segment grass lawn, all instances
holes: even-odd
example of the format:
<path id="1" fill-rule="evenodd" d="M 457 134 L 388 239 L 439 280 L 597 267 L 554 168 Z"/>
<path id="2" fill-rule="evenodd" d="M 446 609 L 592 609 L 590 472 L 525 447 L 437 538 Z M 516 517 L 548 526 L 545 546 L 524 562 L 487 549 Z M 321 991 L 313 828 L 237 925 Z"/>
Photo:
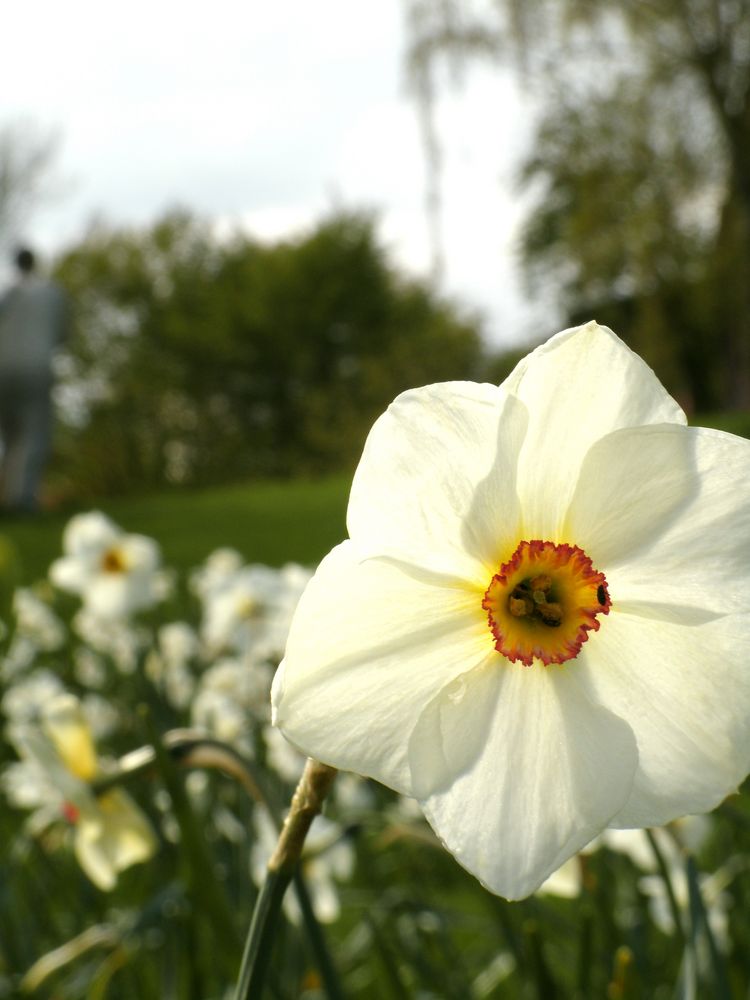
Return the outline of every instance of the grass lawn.
<path id="1" fill-rule="evenodd" d="M 196 565 L 215 548 L 229 545 L 238 549 L 248 561 L 277 565 L 291 560 L 314 566 L 333 545 L 346 538 L 345 515 L 351 476 L 342 475 L 313 481 L 258 482 L 190 491 L 171 491 L 145 496 L 104 499 L 96 505 L 127 531 L 143 533 L 156 539 L 162 547 L 165 563 L 182 572 Z M 35 517 L 9 518 L 0 521 L 0 534 L 10 541 L 19 556 L 23 583 L 29 583 L 44 575 L 51 561 L 60 553 L 62 530 L 74 511 L 68 510 Z"/>
<path id="2" fill-rule="evenodd" d="M 160 542 L 166 564 L 182 572 L 198 564 L 216 547 L 229 545 L 237 548 L 248 561 L 278 566 L 290 560 L 314 566 L 333 545 L 346 538 L 345 515 L 351 478 L 350 472 L 315 480 L 255 482 L 195 490 L 173 490 L 150 495 L 103 499 L 94 505 L 114 519 L 126 531 L 144 533 Z M 70 509 L 33 518 L 0 518 L 0 537 L 8 540 L 15 549 L 21 564 L 21 581 L 26 584 L 44 576 L 51 561 L 60 553 L 62 530 L 74 511 Z M 700 414 L 690 422 L 750 437 L 750 413 Z"/>

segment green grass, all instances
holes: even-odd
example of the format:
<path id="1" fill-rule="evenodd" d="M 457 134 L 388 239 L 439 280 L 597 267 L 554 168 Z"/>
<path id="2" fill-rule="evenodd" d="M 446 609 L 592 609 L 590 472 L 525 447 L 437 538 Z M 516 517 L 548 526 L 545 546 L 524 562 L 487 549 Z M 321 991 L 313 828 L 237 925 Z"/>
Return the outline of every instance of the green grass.
<path id="1" fill-rule="evenodd" d="M 102 499 L 86 509 L 98 508 L 108 514 L 126 531 L 144 533 L 160 542 L 166 564 L 184 572 L 201 562 L 215 547 L 230 545 L 238 549 L 248 561 L 278 566 L 289 560 L 315 566 L 330 548 L 346 537 L 345 514 L 351 475 L 347 473 L 314 480 L 259 481 L 197 490 L 172 490 L 149 495 Z M 15 548 L 21 567 L 21 582 L 29 583 L 45 575 L 51 561 L 60 553 L 63 528 L 75 510 L 71 508 L 37 517 L 22 518 L 8 517 L 0 521 L 0 534 Z M 750 438 L 750 413 L 699 414 L 690 421 L 697 426 L 713 427 Z"/>
<path id="2" fill-rule="evenodd" d="M 341 475 L 313 481 L 257 482 L 190 491 L 171 491 L 145 496 L 103 499 L 95 505 L 128 532 L 139 532 L 155 538 L 162 548 L 165 563 L 183 572 L 199 563 L 215 548 L 229 545 L 237 548 L 248 561 L 278 566 L 289 560 L 313 566 L 334 545 L 346 537 L 345 516 L 350 477 Z M 63 528 L 75 511 L 67 510 L 34 517 L 7 518 L 0 523 L 0 532 L 15 548 L 21 564 L 21 579 L 25 584 L 44 576 L 50 563 L 60 553 Z"/>

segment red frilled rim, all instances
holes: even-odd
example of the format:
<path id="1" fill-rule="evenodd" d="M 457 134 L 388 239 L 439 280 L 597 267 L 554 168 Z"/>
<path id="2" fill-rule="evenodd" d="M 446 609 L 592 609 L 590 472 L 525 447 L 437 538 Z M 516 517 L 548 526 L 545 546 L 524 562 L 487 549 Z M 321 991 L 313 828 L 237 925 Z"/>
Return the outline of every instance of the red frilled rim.
<path id="1" fill-rule="evenodd" d="M 545 664 L 559 664 L 576 657 L 590 632 L 600 628 L 598 616 L 609 613 L 611 601 L 605 576 L 594 568 L 591 560 L 581 548 L 575 545 L 538 540 L 522 540 L 510 558 L 492 578 L 482 601 L 494 641 L 495 649 L 511 661 L 531 665 L 535 659 Z"/>

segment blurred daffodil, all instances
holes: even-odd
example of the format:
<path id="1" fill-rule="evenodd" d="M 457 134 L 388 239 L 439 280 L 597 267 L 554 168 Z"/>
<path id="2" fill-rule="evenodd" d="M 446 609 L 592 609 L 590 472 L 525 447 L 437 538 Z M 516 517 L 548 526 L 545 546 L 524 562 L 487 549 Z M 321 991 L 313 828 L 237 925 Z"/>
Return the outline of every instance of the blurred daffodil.
<path id="1" fill-rule="evenodd" d="M 74 516 L 66 527 L 63 538 L 64 555 L 50 566 L 50 579 L 57 587 L 80 596 L 85 610 L 104 620 L 122 619 L 139 610 L 153 606 L 163 595 L 165 581 L 159 570 L 160 560 L 159 548 L 154 540 L 142 535 L 125 533 L 104 514 L 96 511 Z"/>
<path id="2" fill-rule="evenodd" d="M 41 713 L 41 725 L 11 724 L 8 734 L 22 760 L 9 766 L 2 776 L 4 791 L 14 805 L 35 810 L 31 824 L 32 831 L 40 831 L 56 820 L 65 819 L 72 827 L 75 854 L 85 873 L 100 889 L 109 890 L 115 886 L 119 872 L 152 856 L 156 848 L 156 839 L 148 819 L 128 794 L 117 786 L 97 795 L 91 786 L 101 771 L 91 732 L 78 699 L 68 693 L 52 697 Z"/>
<path id="3" fill-rule="evenodd" d="M 593 323 L 560 333 L 523 360 L 502 386 L 447 382 L 403 393 L 373 426 L 354 479 L 348 510 L 349 539 L 325 558 L 298 606 L 273 692 L 274 721 L 298 748 L 328 764 L 362 773 L 416 798 L 445 846 L 489 888 L 509 898 L 525 897 L 604 828 L 660 825 L 683 814 L 710 810 L 738 785 L 750 768 L 750 677 L 744 660 L 750 634 L 746 595 L 750 573 L 750 442 L 721 432 L 687 427 L 684 415 L 647 366 L 610 331 Z"/>

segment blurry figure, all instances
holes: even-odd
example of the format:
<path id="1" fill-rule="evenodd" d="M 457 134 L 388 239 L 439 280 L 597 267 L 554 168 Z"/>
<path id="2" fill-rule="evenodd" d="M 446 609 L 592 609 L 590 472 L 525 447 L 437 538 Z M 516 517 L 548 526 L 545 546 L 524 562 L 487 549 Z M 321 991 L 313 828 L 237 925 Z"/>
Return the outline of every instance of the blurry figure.
<path id="1" fill-rule="evenodd" d="M 51 390 L 53 381 L 52 360 L 56 349 L 66 336 L 68 323 L 68 304 L 65 294 L 57 284 L 35 274 L 35 257 L 29 249 L 20 249 L 14 259 L 19 273 L 17 282 L 9 288 L 0 301 L 0 434 L 3 450 L 0 472 L 0 505 L 7 510 L 30 511 L 37 509 L 40 483 L 50 448 L 52 424 Z"/>

